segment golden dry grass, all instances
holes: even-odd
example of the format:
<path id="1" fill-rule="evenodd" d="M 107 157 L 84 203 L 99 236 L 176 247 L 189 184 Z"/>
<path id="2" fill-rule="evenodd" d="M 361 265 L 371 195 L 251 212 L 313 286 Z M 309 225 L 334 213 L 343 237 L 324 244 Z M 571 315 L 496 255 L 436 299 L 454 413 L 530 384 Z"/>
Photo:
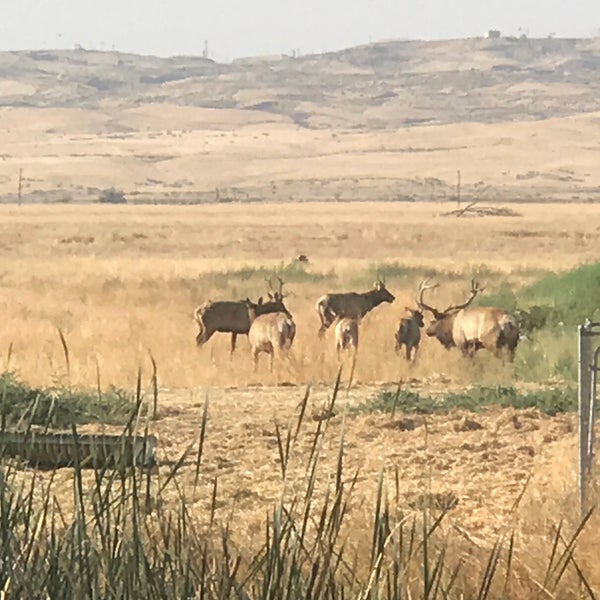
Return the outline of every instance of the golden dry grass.
<path id="1" fill-rule="evenodd" d="M 400 483 L 395 499 L 400 510 L 409 510 L 411 498 L 420 491 L 451 492 L 460 499 L 443 531 L 464 540 L 469 548 L 488 547 L 490 535 L 515 527 L 519 560 L 536 575 L 547 559 L 549 531 L 566 514 L 570 529 L 576 522 L 576 461 L 574 416 L 544 417 L 534 411 L 490 410 L 475 418 L 483 427 L 478 431 L 456 431 L 462 413 L 430 417 L 411 431 L 402 431 L 390 416 L 370 415 L 342 418 L 344 408 L 365 400 L 380 389 L 378 382 L 410 378 L 414 387 L 430 392 L 471 383 L 513 383 L 513 368 L 483 353 L 473 364 L 425 339 L 418 364 L 411 369 L 393 351 L 393 331 L 405 304 L 412 304 L 417 279 L 434 267 L 445 283 L 433 298 L 440 305 L 461 298 L 472 271 L 483 269 L 491 289 L 504 280 L 517 286 L 531 280 L 541 269 L 564 270 L 597 257 L 599 205 L 517 205 L 522 216 L 461 219 L 438 216 L 448 206 L 429 204 L 323 204 L 311 203 L 180 207 L 17 206 L 0 208 L 0 239 L 2 244 L 0 345 L 4 360 L 12 342 L 11 366 L 27 381 L 45 384 L 66 374 L 56 327 L 65 333 L 71 356 L 70 383 L 93 387 L 98 363 L 102 384 L 133 387 L 138 367 L 142 366 L 145 384 L 149 375 L 149 349 L 157 360 L 161 389 L 159 420 L 151 426 L 160 439 L 161 476 L 198 434 L 205 398 L 210 397 L 207 445 L 198 489 L 192 491 L 196 464 L 190 456 L 179 476 L 192 517 L 206 526 L 214 478 L 218 479 L 217 525 L 234 516 L 234 536 L 241 548 L 253 548 L 261 538 L 265 512 L 282 491 L 274 422 L 285 428 L 296 415 L 307 381 L 332 381 L 338 369 L 331 330 L 323 343 L 317 340 L 316 298 L 323 292 L 370 286 L 367 271 L 372 264 L 397 263 L 410 267 L 405 278 L 388 278 L 397 302 L 377 308 L 364 322 L 356 372 L 357 385 L 342 398 L 325 440 L 316 497 L 325 494 L 343 427 L 346 440 L 345 477 L 360 473 L 350 515 L 350 546 L 360 549 L 370 528 L 378 473 L 383 469 L 393 491 L 396 469 Z M 217 335 L 202 349 L 195 348 L 192 310 L 206 299 L 253 296 L 265 291 L 261 279 L 243 280 L 227 274 L 244 267 L 276 267 L 303 252 L 309 256 L 308 274 L 328 274 L 329 280 L 289 283 L 289 307 L 299 327 L 291 364 L 278 360 L 271 376 L 264 362 L 254 375 L 244 337 L 234 361 L 229 361 L 227 335 Z M 299 439 L 288 479 L 293 490 L 302 489 L 306 456 L 317 423 L 309 419 Z M 597 523 L 592 524 L 577 556 L 600 583 L 593 566 Z M 316 385 L 309 410 L 316 414 L 330 393 L 330 386 Z M 533 477 L 517 510 L 511 510 L 529 475 Z M 72 475 L 63 471 L 65 490 Z M 283 381 L 298 385 L 273 387 Z"/>
<path id="2" fill-rule="evenodd" d="M 314 338 L 319 325 L 314 303 L 324 292 L 370 288 L 369 265 L 397 263 L 410 269 L 404 280 L 391 278 L 389 283 L 397 302 L 380 306 L 363 322 L 361 349 L 356 376 L 359 381 L 392 381 L 409 374 L 405 363 L 393 354 L 393 331 L 406 306 L 413 304 L 417 280 L 430 269 L 462 276 L 447 283 L 431 298 L 440 304 L 463 298 L 471 274 L 485 268 L 489 285 L 505 280 L 516 285 L 526 282 L 540 269 L 562 270 L 596 257 L 600 207 L 593 205 L 517 206 L 523 217 L 460 219 L 438 216 L 443 207 L 429 204 L 269 204 L 248 206 L 166 207 L 2 207 L 0 233 L 4 258 L 0 296 L 4 314 L 0 334 L 4 351 L 13 343 L 13 365 L 26 379 L 40 384 L 61 373 L 63 361 L 56 328 L 64 332 L 71 352 L 71 383 L 94 385 L 97 360 L 104 384 L 130 385 L 139 366 L 147 367 L 149 350 L 156 358 L 164 386 L 179 387 L 285 381 L 304 383 L 312 378 L 331 380 L 337 370 L 332 330 L 321 344 Z M 249 267 L 276 268 L 302 252 L 310 256 L 307 281 L 290 282 L 288 304 L 299 326 L 291 364 L 280 364 L 272 377 L 265 371 L 252 375 L 245 337 L 241 339 L 235 362 L 226 359 L 229 340 L 226 334 L 216 334 L 202 350 L 194 346 L 193 308 L 209 299 L 238 299 L 265 293 L 266 283 L 259 277 L 245 282 L 234 270 Z M 465 380 L 461 358 L 426 339 L 419 362 L 410 374 L 418 378 L 443 373 Z M 510 370 L 494 367 L 492 377 L 510 378 Z M 320 273 L 327 277 L 322 282 L 309 279 Z"/>

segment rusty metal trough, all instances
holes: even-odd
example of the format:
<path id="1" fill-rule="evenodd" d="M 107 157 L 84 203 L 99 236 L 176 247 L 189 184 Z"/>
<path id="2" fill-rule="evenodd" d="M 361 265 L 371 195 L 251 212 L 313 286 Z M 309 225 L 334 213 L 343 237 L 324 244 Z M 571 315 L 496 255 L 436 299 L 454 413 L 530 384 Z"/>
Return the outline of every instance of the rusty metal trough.
<path id="1" fill-rule="evenodd" d="M 156 464 L 157 436 L 97 435 L 82 435 L 70 433 L 38 433 L 34 431 L 24 432 L 5 432 L 0 432 L 0 457 L 18 457 L 39 468 L 55 468 L 79 465 L 83 468 L 101 469 L 106 467 L 115 468 L 136 466 L 152 469 Z"/>

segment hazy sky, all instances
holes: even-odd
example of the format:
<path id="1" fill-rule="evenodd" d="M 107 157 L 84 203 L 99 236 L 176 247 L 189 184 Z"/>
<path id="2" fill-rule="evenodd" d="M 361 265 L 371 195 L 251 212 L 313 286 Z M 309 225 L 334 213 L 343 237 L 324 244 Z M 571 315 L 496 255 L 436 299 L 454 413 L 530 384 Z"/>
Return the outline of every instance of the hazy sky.
<path id="1" fill-rule="evenodd" d="M 88 49 L 112 49 L 165 56 L 179 54 L 201 54 L 207 38 L 211 58 L 223 61 L 242 56 L 290 52 L 297 48 L 302 53 L 328 51 L 389 38 L 420 39 L 456 38 L 480 35 L 489 28 L 500 29 L 503 33 L 517 35 L 524 32 L 531 36 L 545 36 L 554 32 L 557 36 L 588 37 L 597 33 L 600 26 L 600 0 L 386 0 L 202 0 L 0 0 L 2 19 L 0 23 L 0 49 L 72 48 L 77 43 Z"/>

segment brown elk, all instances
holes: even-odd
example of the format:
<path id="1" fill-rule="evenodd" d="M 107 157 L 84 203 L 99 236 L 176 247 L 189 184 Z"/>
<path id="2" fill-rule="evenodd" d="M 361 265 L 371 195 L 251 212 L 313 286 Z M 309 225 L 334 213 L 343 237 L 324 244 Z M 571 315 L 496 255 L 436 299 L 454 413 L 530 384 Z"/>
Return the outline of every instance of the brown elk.
<path id="1" fill-rule="evenodd" d="M 433 315 L 433 320 L 425 332 L 431 337 L 436 337 L 445 348 L 456 346 L 467 356 L 472 356 L 477 350 L 484 348 L 493 352 L 498 356 L 504 347 L 508 350 L 510 359 L 512 362 L 519 339 L 519 328 L 515 319 L 501 309 L 489 307 L 468 307 L 483 288 L 473 279 L 471 283 L 470 297 L 461 305 L 451 305 L 442 311 L 424 303 L 423 296 L 425 291 L 437 286 L 426 285 L 426 281 L 420 285 L 418 304 L 421 309 L 429 311 Z"/>
<path id="2" fill-rule="evenodd" d="M 352 348 L 355 352 L 357 350 L 359 339 L 359 320 L 355 318 L 346 318 L 348 317 L 339 319 L 336 325 L 335 330 L 336 349 L 339 357 L 342 351 Z"/>
<path id="3" fill-rule="evenodd" d="M 332 325 L 336 318 L 342 318 L 346 317 L 358 319 L 362 319 L 367 313 L 383 302 L 387 302 L 392 303 L 396 298 L 387 290 L 384 281 L 380 280 L 375 283 L 374 288 L 367 292 L 361 293 L 352 292 L 348 293 L 339 293 L 327 294 L 319 298 L 316 304 L 316 309 L 320 317 L 321 325 L 319 332 L 319 337 L 322 337 L 327 329 Z"/>
<path id="4" fill-rule="evenodd" d="M 248 311 L 248 303 L 252 304 L 257 316 L 265 314 L 280 312 L 288 313 L 283 301 L 285 296 L 282 291 L 284 283 L 278 276 L 279 288 L 275 290 L 270 279 L 266 280 L 271 290 L 268 294 L 269 300 L 264 302 L 261 296 L 255 304 L 248 299 L 239 301 L 225 301 L 207 302 L 195 310 L 194 316 L 199 328 L 196 340 L 197 346 L 202 346 L 217 332 L 231 333 L 231 346 L 230 357 L 232 357 L 236 347 L 237 335 L 248 335 L 251 324 Z"/>
<path id="5" fill-rule="evenodd" d="M 287 311 L 257 315 L 256 305 L 248 301 L 247 306 L 248 314 L 251 325 L 248 333 L 248 337 L 254 362 L 254 370 L 257 371 L 259 355 L 262 351 L 270 355 L 270 371 L 272 371 L 274 358 L 275 353 L 287 352 L 291 348 L 296 332 L 296 326 L 292 317 Z"/>
<path id="6" fill-rule="evenodd" d="M 417 309 L 417 310 L 406 307 L 406 310 L 410 313 L 409 317 L 402 318 L 399 323 L 395 336 L 395 348 L 396 352 L 400 351 L 403 345 L 405 346 L 406 360 L 414 363 L 418 350 L 420 344 L 421 334 L 420 330 L 424 325 L 423 313 Z"/>

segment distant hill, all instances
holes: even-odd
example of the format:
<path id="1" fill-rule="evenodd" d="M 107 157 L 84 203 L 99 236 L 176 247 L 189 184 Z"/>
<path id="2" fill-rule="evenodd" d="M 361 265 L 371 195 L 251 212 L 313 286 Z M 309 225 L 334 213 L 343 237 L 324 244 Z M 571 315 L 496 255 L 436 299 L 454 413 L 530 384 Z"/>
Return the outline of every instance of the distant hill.
<path id="1" fill-rule="evenodd" d="M 503 38 L 497 39 L 475 39 L 434 42 L 396 41 L 366 45 L 332 53 L 296 57 L 261 57 L 237 60 L 228 65 L 197 57 L 161 58 L 120 53 L 83 50 L 0 52 L 0 106 L 71 108 L 131 107 L 151 103 L 164 103 L 195 107 L 247 109 L 285 116 L 303 127 L 316 128 L 332 127 L 367 129 L 397 128 L 418 124 L 441 124 L 471 121 L 486 123 L 561 117 L 600 109 L 600 40 Z"/>

